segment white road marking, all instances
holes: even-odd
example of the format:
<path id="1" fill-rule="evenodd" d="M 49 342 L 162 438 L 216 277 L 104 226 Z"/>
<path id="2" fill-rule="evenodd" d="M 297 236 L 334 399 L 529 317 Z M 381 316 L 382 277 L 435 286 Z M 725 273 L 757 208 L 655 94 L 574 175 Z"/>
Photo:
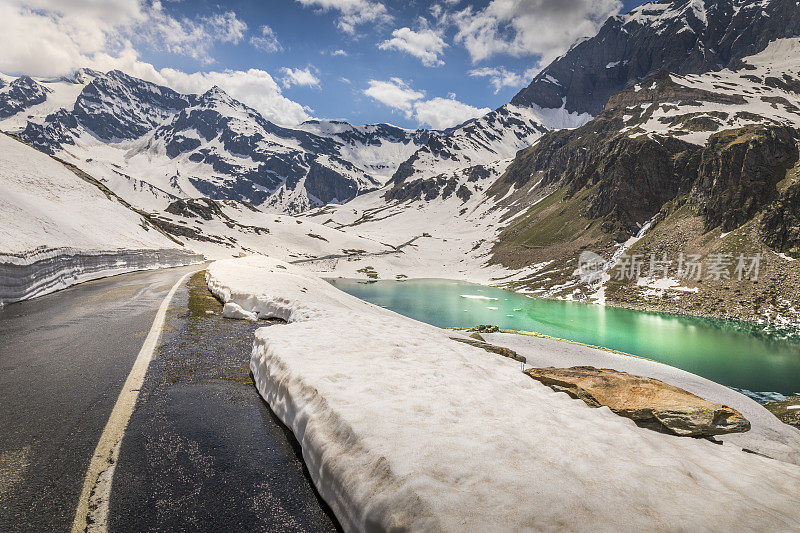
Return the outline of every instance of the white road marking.
<path id="1" fill-rule="evenodd" d="M 72 528 L 72 533 L 95 532 L 106 532 L 108 524 L 108 508 L 113 475 L 123 436 L 135 406 L 147 370 L 159 341 L 162 332 L 167 310 L 176 291 L 186 278 L 195 272 L 189 272 L 178 280 L 167 295 L 158 310 L 151 328 L 147 336 L 119 395 L 98 443 L 87 471 Z"/>

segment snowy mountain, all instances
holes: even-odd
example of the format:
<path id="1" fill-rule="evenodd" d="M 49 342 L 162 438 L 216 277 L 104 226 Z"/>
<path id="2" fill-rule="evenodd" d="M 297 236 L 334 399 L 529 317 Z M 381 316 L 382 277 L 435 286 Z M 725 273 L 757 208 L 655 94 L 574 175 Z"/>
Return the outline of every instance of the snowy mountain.
<path id="1" fill-rule="evenodd" d="M 800 11 L 795 0 L 674 0 L 648 2 L 625 14 L 608 19 L 595 36 L 578 43 L 540 72 L 528 87 L 519 92 L 511 101 L 517 106 L 564 107 L 568 112 L 598 114 L 612 94 L 665 70 L 681 75 L 702 73 L 735 67 L 739 59 L 762 51 L 771 40 L 800 35 Z"/>
<path id="2" fill-rule="evenodd" d="M 444 136 L 434 136 L 408 159 L 400 165 L 392 178 L 392 183 L 395 187 L 410 178 L 424 179 L 436 176 L 445 172 L 477 165 L 484 165 L 511 157 L 519 150 L 530 145 L 544 133 L 552 129 L 578 126 L 591 118 L 589 115 L 579 115 L 564 113 L 559 110 L 548 110 L 506 105 L 477 119 L 470 121 Z"/>
<path id="3" fill-rule="evenodd" d="M 489 199 L 511 216 L 491 247 L 491 261 L 513 270 L 545 262 L 548 268 L 519 281 L 517 287 L 544 295 L 568 298 L 591 298 L 624 306 L 718 316 L 733 316 L 759 321 L 796 323 L 800 316 L 791 302 L 798 298 L 800 243 L 796 210 L 800 203 L 800 62 L 800 37 L 773 40 L 762 52 L 740 59 L 735 68 L 694 75 L 678 75 L 663 71 L 612 96 L 598 117 L 580 128 L 547 133 L 533 146 L 520 152 L 500 179 L 488 190 Z M 633 280 L 617 277 L 622 255 L 666 257 L 673 261 L 692 253 L 695 257 L 759 258 L 758 280 L 729 285 L 734 278 L 680 277 L 676 265 L 665 278 L 648 277 L 646 268 Z M 596 287 L 582 278 L 575 262 L 585 249 L 602 256 L 607 277 Z"/>
<path id="4" fill-rule="evenodd" d="M 328 203 L 342 203 L 382 185 L 401 162 L 438 132 L 406 130 L 385 124 L 355 126 L 339 121 L 309 121 L 296 128 L 282 127 L 268 121 L 255 111 L 215 87 L 201 95 L 182 95 L 170 89 L 113 70 L 105 74 L 85 69 L 70 77 L 51 80 L 3 77 L 0 89 L 0 128 L 18 133 L 19 137 L 42 151 L 61 156 L 95 176 L 135 205 L 149 209 L 162 209 L 175 199 L 201 196 L 247 201 L 273 211 L 295 213 Z"/>
<path id="5" fill-rule="evenodd" d="M 681 75 L 696 74 L 736 67 L 741 58 L 760 52 L 774 39 L 800 35 L 800 13 L 795 0 L 675 0 L 648 2 L 626 14 L 610 18 L 595 36 L 581 41 L 541 71 L 528 87 L 519 92 L 508 104 L 464 126 L 447 136 L 433 139 L 401 165 L 392 179 L 395 185 L 404 181 L 430 178 L 459 167 L 482 165 L 513 157 L 516 151 L 530 146 L 546 131 L 581 126 L 602 110 L 611 95 L 665 70 Z"/>

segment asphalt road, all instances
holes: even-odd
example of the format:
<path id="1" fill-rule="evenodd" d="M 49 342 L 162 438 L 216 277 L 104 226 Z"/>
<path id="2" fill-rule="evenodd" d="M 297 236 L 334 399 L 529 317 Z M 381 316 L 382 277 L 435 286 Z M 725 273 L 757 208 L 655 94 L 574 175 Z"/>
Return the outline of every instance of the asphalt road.
<path id="1" fill-rule="evenodd" d="M 335 529 L 335 523 L 309 483 L 292 437 L 258 397 L 246 371 L 253 325 L 221 319 L 210 304 L 202 309 L 202 318 L 189 310 L 189 291 L 186 282 L 175 295 L 159 349 L 149 371 L 123 442 L 111 492 L 110 531 L 154 529 L 220 530 L 272 530 L 281 529 L 314 531 Z M 0 531 L 68 531 L 71 526 L 87 468 L 109 414 L 165 296 L 180 277 L 198 266 L 128 274 L 82 284 L 41 298 L 0 308 L 0 527 Z M 213 350 L 218 357 L 186 365 L 199 352 Z"/>

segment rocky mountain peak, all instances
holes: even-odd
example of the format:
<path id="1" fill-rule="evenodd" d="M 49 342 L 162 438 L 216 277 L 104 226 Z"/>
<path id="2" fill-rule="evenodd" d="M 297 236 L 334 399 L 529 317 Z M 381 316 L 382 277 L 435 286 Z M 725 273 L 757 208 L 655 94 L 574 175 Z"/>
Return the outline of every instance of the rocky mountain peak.
<path id="1" fill-rule="evenodd" d="M 662 0 L 644 4 L 623 15 L 610 18 L 601 28 L 596 36 L 579 43 L 540 72 L 528 87 L 519 92 L 511 102 L 516 105 L 566 109 L 573 112 L 598 114 L 612 94 L 651 76 L 663 69 L 678 74 L 693 74 L 720 70 L 735 64 L 741 58 L 761 51 L 774 39 L 800 35 L 800 13 L 794 0 Z"/>

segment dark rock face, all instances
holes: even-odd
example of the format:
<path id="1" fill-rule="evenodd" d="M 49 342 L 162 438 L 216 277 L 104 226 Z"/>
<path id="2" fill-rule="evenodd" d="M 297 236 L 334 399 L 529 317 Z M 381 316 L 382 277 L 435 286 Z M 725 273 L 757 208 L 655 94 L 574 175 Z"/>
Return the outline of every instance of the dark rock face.
<path id="1" fill-rule="evenodd" d="M 352 200 L 359 192 L 358 184 L 352 180 L 328 167 L 322 165 L 315 161 L 311 161 L 309 170 L 306 176 L 305 187 L 307 192 L 323 203 L 327 203 L 331 202 L 342 203 Z M 347 165 L 348 163 L 343 160 L 339 160 L 340 164 Z"/>
<path id="2" fill-rule="evenodd" d="M 735 65 L 742 58 L 763 50 L 771 39 L 800 35 L 800 11 L 793 0 L 773 0 L 763 3 L 750 0 L 702 0 L 702 10 L 695 10 L 693 0 L 673 0 L 669 2 L 643 4 L 628 14 L 610 18 L 601 28 L 597 35 L 578 44 L 539 73 L 528 87 L 519 92 L 512 100 L 511 104 L 523 106 L 537 105 L 546 108 L 559 108 L 563 104 L 568 111 L 598 115 L 611 95 L 663 70 L 679 74 L 692 74 L 718 70 Z"/>
<path id="3" fill-rule="evenodd" d="M 21 111 L 45 101 L 50 90 L 38 83 L 28 76 L 24 76 L 10 82 L 7 89 L 0 94 L 0 120 L 14 115 Z"/>
<path id="4" fill-rule="evenodd" d="M 785 127 L 750 127 L 725 131 L 712 135 L 703 150 L 692 202 L 698 206 L 699 214 L 704 216 L 707 230 L 721 225 L 723 231 L 730 231 L 740 226 L 777 197 L 776 184 L 783 179 L 786 173 L 798 160 L 797 133 Z"/>
<path id="5" fill-rule="evenodd" d="M 632 419 L 638 426 L 657 431 L 681 436 L 702 437 L 749 431 L 751 426 L 749 421 L 737 411 L 724 405 L 705 400 L 682 389 L 652 378 L 634 375 L 611 369 L 601 369 L 585 366 L 566 368 L 535 368 L 524 371 L 529 376 L 559 392 L 564 392 L 573 398 L 580 399 L 591 407 L 607 406 L 617 415 Z"/>
<path id="6" fill-rule="evenodd" d="M 195 218 L 199 217 L 205 220 L 211 220 L 215 218 L 224 220 L 229 218 L 224 213 L 216 202 L 212 200 L 203 198 L 197 198 L 195 199 L 180 199 L 173 202 L 165 209 L 165 212 L 189 218 Z"/>
<path id="7" fill-rule="evenodd" d="M 777 201 L 770 205 L 766 210 L 762 218 L 759 230 L 762 240 L 773 249 L 794 258 L 800 258 L 800 184 L 794 184 L 781 194 Z"/>
<path id="8" fill-rule="evenodd" d="M 42 151 L 51 155 L 66 145 L 74 145 L 74 139 L 73 132 L 79 125 L 75 117 L 68 111 L 62 109 L 54 113 L 47 116 L 43 124 L 28 122 L 24 130 L 19 134 L 20 138 L 29 144 Z"/>
<path id="9" fill-rule="evenodd" d="M 639 89 L 629 88 L 611 97 L 603 112 L 581 128 L 549 132 L 533 146 L 520 152 L 504 174 L 489 190 L 498 199 L 513 186 L 519 190 L 534 179 L 544 186 L 568 186 L 567 198 L 581 191 L 591 191 L 583 208 L 586 218 L 601 221 L 602 230 L 620 243 L 635 233 L 642 223 L 656 215 L 668 202 L 680 198 L 704 218 L 706 230 L 717 227 L 730 231 L 742 225 L 777 199 L 776 185 L 798 160 L 797 132 L 788 127 L 773 125 L 756 125 L 714 133 L 703 148 L 673 137 L 661 135 L 636 135 L 636 125 L 648 121 L 657 108 L 671 102 L 742 104 L 738 96 L 713 93 L 676 84 L 665 71 L 642 83 Z M 779 246 L 789 250 L 793 245 L 792 217 L 776 207 L 767 225 L 777 231 Z M 790 206 L 792 201 L 787 197 L 783 205 Z"/>
<path id="10" fill-rule="evenodd" d="M 151 130 L 167 117 L 190 105 L 190 98 L 180 94 L 168 88 L 156 85 L 127 75 L 119 71 L 112 71 L 107 74 L 96 78 L 83 89 L 74 105 L 73 114 L 80 124 L 104 140 L 121 140 L 138 138 Z"/>

